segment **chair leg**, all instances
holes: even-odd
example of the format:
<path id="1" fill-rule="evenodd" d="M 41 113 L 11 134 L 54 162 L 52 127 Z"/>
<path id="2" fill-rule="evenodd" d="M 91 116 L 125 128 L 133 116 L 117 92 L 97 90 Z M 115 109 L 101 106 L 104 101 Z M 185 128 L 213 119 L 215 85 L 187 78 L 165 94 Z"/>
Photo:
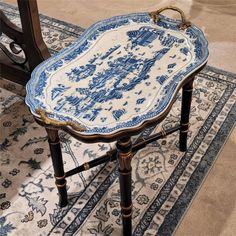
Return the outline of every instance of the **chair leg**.
<path id="1" fill-rule="evenodd" d="M 132 174 L 131 162 L 133 154 L 132 153 L 132 143 L 130 137 L 126 138 L 124 138 L 119 140 L 116 145 L 118 150 L 119 170 L 120 191 L 121 197 L 121 210 L 123 226 L 123 235 L 126 236 L 131 236 L 132 232 L 132 224 L 131 220 L 132 210 L 132 203 L 131 182 L 131 172 Z"/>
<path id="2" fill-rule="evenodd" d="M 183 86 L 182 93 L 182 100 L 181 115 L 180 128 L 179 147 L 180 151 L 185 152 L 187 149 L 187 137 L 189 126 L 189 117 L 190 113 L 192 96 L 193 84 L 194 78 L 188 82 L 188 83 Z"/>
<path id="3" fill-rule="evenodd" d="M 58 131 L 59 130 L 46 128 L 46 129 L 48 136 L 48 140 L 50 148 L 51 155 L 54 171 L 55 179 L 56 179 L 55 183 L 57 187 L 59 195 L 59 206 L 62 207 L 66 206 L 68 204 L 67 195 L 66 182 L 64 168 L 63 164 L 61 148 L 60 144 L 60 140 L 58 135 Z"/>

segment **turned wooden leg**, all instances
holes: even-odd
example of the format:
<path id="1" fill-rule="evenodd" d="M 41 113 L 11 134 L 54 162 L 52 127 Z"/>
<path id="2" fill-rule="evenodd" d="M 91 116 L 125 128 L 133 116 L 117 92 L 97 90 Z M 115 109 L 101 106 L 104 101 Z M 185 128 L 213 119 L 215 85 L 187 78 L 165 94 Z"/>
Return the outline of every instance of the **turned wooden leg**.
<path id="1" fill-rule="evenodd" d="M 193 84 L 194 78 L 193 77 L 188 83 L 183 86 L 182 93 L 182 100 L 181 115 L 181 119 L 180 123 L 181 127 L 180 128 L 180 132 L 179 145 L 180 151 L 184 151 L 183 152 L 187 150 L 187 137 L 189 126 L 189 117 L 190 113 L 192 96 Z"/>
<path id="2" fill-rule="evenodd" d="M 130 137 L 126 138 L 123 138 L 118 141 L 116 145 L 118 150 L 119 170 L 120 191 L 121 197 L 121 210 L 123 226 L 123 235 L 126 236 L 131 236 L 132 232 L 132 225 L 131 221 L 132 209 L 132 203 L 131 182 L 131 174 L 132 170 L 131 165 L 132 155 L 133 157 L 132 150 L 132 143 Z"/>
<path id="3" fill-rule="evenodd" d="M 58 135 L 58 131 L 59 130 L 46 128 L 46 129 L 48 136 L 48 140 L 50 148 L 51 155 L 54 171 L 55 179 L 56 179 L 55 183 L 57 187 L 59 195 L 59 206 L 62 207 L 66 206 L 68 204 L 67 197 L 66 182 L 63 164 L 61 148 L 60 144 L 60 140 Z"/>

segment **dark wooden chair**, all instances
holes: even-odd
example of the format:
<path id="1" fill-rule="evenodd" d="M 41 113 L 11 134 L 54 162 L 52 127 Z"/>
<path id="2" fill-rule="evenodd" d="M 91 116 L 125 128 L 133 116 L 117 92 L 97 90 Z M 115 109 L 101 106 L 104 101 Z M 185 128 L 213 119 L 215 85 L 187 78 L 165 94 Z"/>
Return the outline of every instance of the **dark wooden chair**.
<path id="1" fill-rule="evenodd" d="M 12 81 L 22 85 L 25 85 L 30 78 L 31 73 L 34 68 L 40 63 L 51 56 L 47 47 L 44 42 L 42 37 L 39 19 L 38 9 L 36 0 L 17 0 L 19 9 L 22 28 L 18 27 L 8 19 L 2 10 L 0 10 L 0 36 L 2 32 L 3 33 L 13 40 L 12 41 L 9 46 L 10 46 L 11 52 L 0 42 L 0 73 L 1 77 Z M 23 51 L 24 57 L 20 57 L 18 54 Z"/>

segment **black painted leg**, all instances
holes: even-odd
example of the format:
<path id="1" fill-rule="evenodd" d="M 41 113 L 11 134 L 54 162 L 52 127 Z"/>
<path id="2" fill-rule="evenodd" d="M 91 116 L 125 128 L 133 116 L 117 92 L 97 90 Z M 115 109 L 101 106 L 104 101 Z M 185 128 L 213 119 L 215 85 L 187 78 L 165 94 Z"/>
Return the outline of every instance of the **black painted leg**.
<path id="1" fill-rule="evenodd" d="M 123 225 L 123 235 L 126 236 L 131 236 L 132 234 L 132 224 L 131 220 L 132 212 L 132 203 L 131 182 L 131 174 L 132 170 L 131 165 L 132 155 L 133 157 L 132 150 L 132 143 L 130 138 L 123 138 L 117 142 L 118 155 L 119 165 L 119 177 L 120 183 L 121 205 L 121 210 Z"/>
<path id="2" fill-rule="evenodd" d="M 181 115 L 180 128 L 180 132 L 179 145 L 180 151 L 184 151 L 183 152 L 187 150 L 187 137 L 189 125 L 189 117 L 190 113 L 192 96 L 193 84 L 194 78 L 187 83 L 187 84 L 183 86 L 182 93 L 182 100 Z"/>
<path id="3" fill-rule="evenodd" d="M 68 204 L 67 197 L 66 182 L 63 164 L 61 149 L 60 144 L 60 140 L 58 135 L 58 131 L 59 130 L 46 128 L 46 129 L 48 136 L 48 140 L 50 148 L 51 155 L 54 171 L 56 181 L 55 182 L 58 190 L 59 196 L 59 206 L 62 207 L 66 206 Z"/>

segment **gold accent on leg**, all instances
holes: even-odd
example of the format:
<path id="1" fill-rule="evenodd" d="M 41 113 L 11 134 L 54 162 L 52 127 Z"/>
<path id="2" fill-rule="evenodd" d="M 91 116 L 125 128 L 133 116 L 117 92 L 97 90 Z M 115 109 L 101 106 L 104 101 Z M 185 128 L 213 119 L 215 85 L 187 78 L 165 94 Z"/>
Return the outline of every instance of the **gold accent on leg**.
<path id="1" fill-rule="evenodd" d="M 120 172 L 124 172 L 131 171 L 131 161 L 133 156 L 132 147 L 132 143 L 129 137 L 129 141 L 126 146 L 121 145 L 119 140 L 117 143 L 117 148 L 118 152 L 117 154 L 117 158 L 119 162 L 119 168 Z"/>
<path id="2" fill-rule="evenodd" d="M 65 175 L 63 176 L 53 176 L 58 180 L 60 180 L 65 179 Z"/>
<path id="3" fill-rule="evenodd" d="M 89 162 L 88 164 L 87 162 L 83 164 L 84 168 L 84 170 L 89 170 L 90 169 Z"/>
<path id="4" fill-rule="evenodd" d="M 50 145 L 56 145 L 60 144 L 60 141 L 56 142 L 50 142 Z"/>
<path id="5" fill-rule="evenodd" d="M 186 89 L 188 90 L 184 90 L 184 92 L 192 92 L 194 90 L 192 89 Z"/>
<path id="6" fill-rule="evenodd" d="M 181 133 L 187 133 L 188 131 L 188 129 L 183 131 L 180 130 Z"/>
<path id="7" fill-rule="evenodd" d="M 181 123 L 181 126 L 184 126 L 183 128 L 185 128 L 183 129 L 188 128 L 185 130 L 181 130 L 180 128 L 180 132 L 183 133 L 187 133 L 189 130 L 190 123 L 189 122 L 187 123 Z M 187 127 L 186 128 L 186 126 L 187 126 Z M 182 128 L 183 127 L 181 127 L 181 128 Z"/>
<path id="8" fill-rule="evenodd" d="M 61 185 L 56 183 L 56 186 L 59 188 L 64 188 L 62 187 L 66 186 L 66 181 L 63 185 L 62 183 Z"/>
<path id="9" fill-rule="evenodd" d="M 124 210 L 131 210 L 133 206 L 133 205 L 132 203 L 129 207 L 125 207 L 121 206 L 121 209 Z"/>
<path id="10" fill-rule="evenodd" d="M 132 212 L 129 214 L 123 214 L 122 212 L 122 216 L 123 218 L 127 218 L 131 217 L 132 213 Z"/>
<path id="11" fill-rule="evenodd" d="M 179 130 L 183 133 L 188 132 L 190 124 L 189 122 L 187 123 L 181 123 L 180 126 L 181 124 L 181 129 Z M 184 130 L 180 130 L 182 129 L 184 129 Z"/>
<path id="12" fill-rule="evenodd" d="M 132 156 L 132 150 L 128 151 L 130 152 L 126 152 L 124 153 L 120 152 L 119 155 L 121 158 L 127 158 L 131 156 Z"/>
<path id="13" fill-rule="evenodd" d="M 132 173 L 132 169 L 128 172 L 118 172 L 122 175 L 128 175 Z"/>
<path id="14" fill-rule="evenodd" d="M 119 152 L 118 155 L 119 164 L 120 168 L 120 172 L 124 171 L 125 170 L 131 171 L 132 170 L 131 166 L 131 162 L 133 155 L 132 150 L 131 150 L 126 153 Z M 127 175 L 130 173 L 125 172 L 123 173 L 120 174 L 122 175 Z"/>
<path id="15" fill-rule="evenodd" d="M 189 122 L 187 123 L 181 123 L 181 125 L 186 126 L 188 125 L 188 127 L 190 123 Z"/>

